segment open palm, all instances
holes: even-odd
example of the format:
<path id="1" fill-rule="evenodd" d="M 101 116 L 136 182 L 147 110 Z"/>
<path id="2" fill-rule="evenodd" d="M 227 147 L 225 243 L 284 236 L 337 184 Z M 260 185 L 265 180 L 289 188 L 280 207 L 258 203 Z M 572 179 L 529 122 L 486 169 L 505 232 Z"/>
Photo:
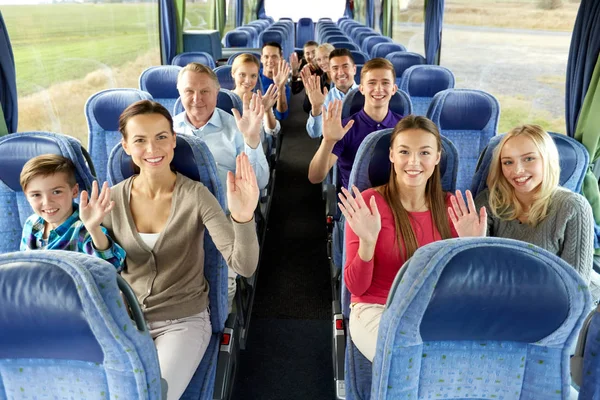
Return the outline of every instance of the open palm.
<path id="1" fill-rule="evenodd" d="M 466 204 L 460 191 L 461 190 L 457 190 L 455 196 L 450 197 L 452 206 L 448 208 L 449 215 L 460 238 L 461 237 L 485 237 L 487 230 L 487 211 L 483 206 L 478 213 L 471 193 L 468 189 L 465 193 L 467 200 Z"/>
<path id="2" fill-rule="evenodd" d="M 323 136 L 325 140 L 335 141 L 336 142 L 342 139 L 354 123 L 354 120 L 349 120 L 346 126 L 342 126 L 341 114 L 342 104 L 342 100 L 334 100 L 328 104 L 330 105 L 326 111 L 324 106 L 323 109 Z"/>
<path id="3" fill-rule="evenodd" d="M 232 110 L 238 128 L 244 137 L 246 142 L 255 149 L 257 141 L 260 142 L 260 133 L 262 125 L 262 119 L 264 115 L 264 107 L 262 101 L 262 95 L 255 93 L 250 97 L 249 92 L 243 95 L 243 113 L 241 116 L 237 109 Z"/>
<path id="4" fill-rule="evenodd" d="M 91 230 L 101 224 L 104 218 L 108 215 L 115 205 L 114 201 L 110 201 L 110 189 L 107 182 L 104 182 L 101 192 L 99 193 L 98 181 L 94 181 L 92 187 L 91 195 L 85 190 L 81 192 L 79 210 L 79 216 L 87 230 Z"/>
<path id="5" fill-rule="evenodd" d="M 354 197 L 347 189 L 343 188 L 339 196 L 341 203 L 338 203 L 341 211 L 353 232 L 363 241 L 370 244 L 375 244 L 381 229 L 381 217 L 378 210 L 374 196 L 370 197 L 370 208 L 365 202 L 360 192 L 356 186 L 353 186 Z"/>
<path id="6" fill-rule="evenodd" d="M 251 220 L 258 202 L 260 192 L 258 186 L 255 174 L 249 160 L 247 155 L 243 152 L 236 157 L 236 170 L 235 175 L 229 170 L 227 180 L 227 195 L 228 207 L 234 220 L 244 223 Z"/>

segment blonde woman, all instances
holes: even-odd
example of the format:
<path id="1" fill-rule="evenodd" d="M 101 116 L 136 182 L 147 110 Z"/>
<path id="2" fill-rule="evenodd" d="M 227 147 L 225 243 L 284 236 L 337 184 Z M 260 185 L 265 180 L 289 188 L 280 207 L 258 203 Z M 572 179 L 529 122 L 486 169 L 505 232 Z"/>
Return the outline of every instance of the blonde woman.
<path id="1" fill-rule="evenodd" d="M 258 81 L 259 75 L 260 64 L 257 58 L 251 54 L 245 53 L 236 57 L 232 65 L 232 74 L 235 84 L 233 92 L 243 100 L 245 94 L 252 95 Z M 277 136 L 281 129 L 280 123 L 275 117 L 273 109 L 278 97 L 277 88 L 274 84 L 271 84 L 264 94 L 262 100 L 265 112 L 264 111 L 263 123 L 261 133 L 261 141 L 266 152 L 266 135 Z"/>
<path id="2" fill-rule="evenodd" d="M 537 125 L 523 125 L 515 128 L 505 135 L 494 151 L 487 180 L 487 189 L 480 193 L 474 201 L 470 191 L 466 191 L 466 204 L 459 190 L 453 198 L 449 213 L 459 236 L 489 236 L 509 238 L 531 243 L 547 250 L 557 255 L 574 267 L 587 283 L 592 281 L 590 287 L 595 298 L 599 298 L 600 288 L 596 282 L 592 268 L 594 245 L 594 222 L 591 207 L 584 197 L 559 186 L 560 169 L 558 151 L 554 142 L 550 135 Z"/>

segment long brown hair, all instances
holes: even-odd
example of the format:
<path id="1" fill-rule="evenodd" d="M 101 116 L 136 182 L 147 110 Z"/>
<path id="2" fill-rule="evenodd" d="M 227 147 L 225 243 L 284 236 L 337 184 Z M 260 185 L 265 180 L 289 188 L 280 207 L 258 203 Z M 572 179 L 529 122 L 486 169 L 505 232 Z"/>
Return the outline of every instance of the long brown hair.
<path id="1" fill-rule="evenodd" d="M 384 197 L 391 209 L 394 219 L 398 249 L 402 252 L 403 242 L 405 249 L 405 259 L 409 259 L 418 248 L 417 238 L 410 223 L 410 216 L 402 204 L 395 170 L 392 165 L 388 183 L 375 189 Z M 451 232 L 448 219 L 445 194 L 442 189 L 440 167 L 439 163 L 435 166 L 432 176 L 428 179 L 425 190 L 426 201 L 431 212 L 434 224 L 443 239 L 451 238 Z M 439 153 L 442 149 L 441 137 L 437 126 L 432 121 L 422 116 L 408 115 L 401 120 L 395 127 L 390 138 L 390 149 L 399 134 L 407 130 L 417 129 L 425 131 L 435 136 Z"/>

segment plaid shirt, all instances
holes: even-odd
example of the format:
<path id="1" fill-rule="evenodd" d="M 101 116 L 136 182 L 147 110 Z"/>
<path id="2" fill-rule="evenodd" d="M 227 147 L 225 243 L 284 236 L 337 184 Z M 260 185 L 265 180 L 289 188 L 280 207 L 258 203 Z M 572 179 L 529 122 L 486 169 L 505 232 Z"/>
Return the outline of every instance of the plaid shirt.
<path id="1" fill-rule="evenodd" d="M 90 255 L 96 256 L 113 264 L 119 273 L 122 270 L 126 255 L 124 250 L 110 238 L 105 228 L 101 227 L 103 233 L 107 235 L 110 245 L 108 249 L 101 251 L 94 248 L 92 238 L 79 217 L 79 209 L 77 204 L 73 203 L 73 213 L 67 220 L 58 227 L 50 232 L 45 249 L 50 250 L 62 250 L 75 251 Z M 20 247 L 20 251 L 34 250 L 38 249 L 37 243 L 42 241 L 44 232 L 44 219 L 33 213 L 26 221 L 24 225 Z"/>

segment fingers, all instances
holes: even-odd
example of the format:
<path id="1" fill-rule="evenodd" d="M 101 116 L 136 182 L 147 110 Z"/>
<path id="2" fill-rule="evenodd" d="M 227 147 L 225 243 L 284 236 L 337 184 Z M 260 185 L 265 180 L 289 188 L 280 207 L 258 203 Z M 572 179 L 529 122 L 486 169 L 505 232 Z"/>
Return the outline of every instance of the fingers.
<path id="1" fill-rule="evenodd" d="M 455 214 L 453 207 L 448 207 L 448 214 L 451 220 L 455 227 L 458 223 L 458 219 L 456 215 Z"/>
<path id="2" fill-rule="evenodd" d="M 228 193 L 233 192 L 235 192 L 236 188 L 235 182 L 235 178 L 234 174 L 230 171 L 228 171 L 227 174 L 227 178 L 226 182 L 227 190 Z M 237 165 L 237 161 L 236 159 L 236 163 Z"/>
<path id="3" fill-rule="evenodd" d="M 326 96 L 327 96 L 328 92 L 328 90 L 326 86 L 323 88 L 323 95 Z"/>
<path id="4" fill-rule="evenodd" d="M 243 153 L 242 153 L 236 157 L 236 165 L 235 180 L 237 181 L 243 179 L 242 161 Z"/>
<path id="5" fill-rule="evenodd" d="M 370 199 L 370 203 L 371 213 L 375 216 L 379 217 L 380 214 L 379 213 L 375 197 L 373 194 Z"/>
<path id="6" fill-rule="evenodd" d="M 80 194 L 80 207 L 83 208 L 87 207 L 89 198 L 88 192 L 86 190 L 82 190 Z"/>
<path id="7" fill-rule="evenodd" d="M 234 108 L 231 110 L 236 121 L 237 123 L 242 118 L 238 110 Z M 247 111 L 246 109 L 245 111 Z"/>
<path id="8" fill-rule="evenodd" d="M 487 226 L 487 211 L 485 206 L 482 206 L 480 210 L 480 214 L 479 216 L 481 225 L 485 223 Z"/>
<path id="9" fill-rule="evenodd" d="M 345 125 L 343 129 L 344 129 L 344 135 L 354 124 L 354 120 L 349 120 L 347 124 Z"/>
<path id="10" fill-rule="evenodd" d="M 467 201 L 469 212 L 476 212 L 476 208 L 474 200 L 472 194 L 470 190 L 466 190 L 465 194 L 466 194 Z"/>
<path id="11" fill-rule="evenodd" d="M 90 198 L 91 202 L 95 202 L 98 198 L 98 182 L 95 180 L 94 179 L 92 186 L 91 196 Z"/>

